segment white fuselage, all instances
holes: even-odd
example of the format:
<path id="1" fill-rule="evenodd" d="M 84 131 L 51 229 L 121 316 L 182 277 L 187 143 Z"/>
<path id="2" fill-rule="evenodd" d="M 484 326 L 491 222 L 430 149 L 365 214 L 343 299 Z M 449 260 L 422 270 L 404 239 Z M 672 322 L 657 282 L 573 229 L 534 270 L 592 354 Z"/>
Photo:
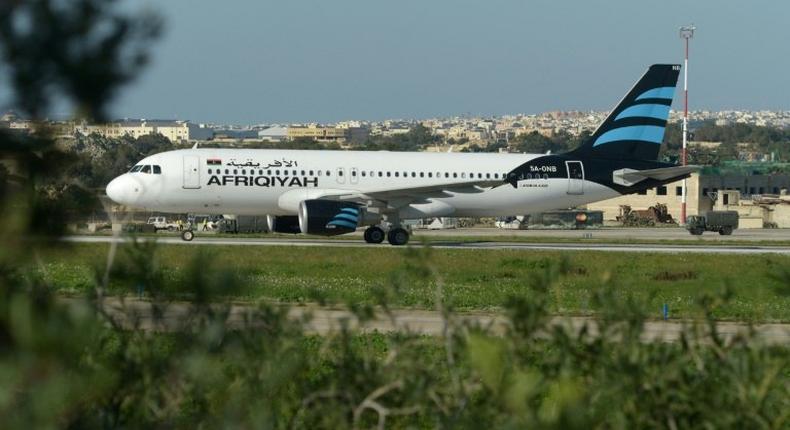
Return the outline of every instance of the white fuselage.
<path id="1" fill-rule="evenodd" d="M 139 162 L 137 166 L 152 166 L 147 174 L 141 171 L 127 173 L 115 179 L 107 188 L 108 195 L 118 203 L 155 211 L 178 213 L 253 215 L 296 215 L 301 201 L 349 191 L 362 194 L 384 190 L 406 190 L 477 180 L 502 180 L 506 174 L 523 163 L 539 156 L 534 154 L 390 152 L 305 150 L 222 149 L 201 148 L 165 152 L 148 157 Z M 391 196 L 382 211 L 404 219 L 444 216 L 503 216 L 520 215 L 571 207 L 618 196 L 616 191 L 593 182 L 572 178 L 546 178 L 537 174 L 535 178 L 519 181 L 516 189 L 508 184 L 471 192 L 447 192 L 425 198 L 417 198 L 405 191 L 403 197 Z M 154 173 L 153 166 L 159 166 L 160 174 Z"/>

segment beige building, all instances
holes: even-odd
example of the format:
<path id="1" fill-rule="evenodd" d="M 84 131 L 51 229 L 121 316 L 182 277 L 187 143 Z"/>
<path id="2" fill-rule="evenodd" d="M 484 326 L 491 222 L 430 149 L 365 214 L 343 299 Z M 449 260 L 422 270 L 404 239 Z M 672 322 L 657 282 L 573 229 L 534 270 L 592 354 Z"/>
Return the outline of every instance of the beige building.
<path id="1" fill-rule="evenodd" d="M 759 195 L 779 195 L 784 190 L 790 189 L 790 175 L 701 175 L 695 172 L 687 181 L 687 215 L 697 215 L 713 209 L 716 204 L 718 209 L 730 205 L 736 205 L 744 202 L 732 201 L 734 195 L 743 196 L 747 198 Z M 636 210 L 646 209 L 657 204 L 665 204 L 668 211 L 675 220 L 679 220 L 681 215 L 682 191 L 682 181 L 678 181 L 637 194 L 633 194 L 593 203 L 587 205 L 587 209 L 603 211 L 604 221 L 614 221 L 621 213 L 621 205 L 627 205 Z M 742 214 L 742 216 L 757 216 L 762 211 L 756 209 L 753 214 Z M 725 193 L 728 189 L 738 193 Z"/>
<path id="2" fill-rule="evenodd" d="M 103 124 L 80 124 L 75 126 L 75 132 L 84 135 L 98 134 L 105 137 L 116 138 L 127 136 L 137 139 L 142 136 L 153 134 L 160 134 L 167 138 L 172 142 L 178 142 L 192 140 L 203 140 L 213 137 L 213 131 L 208 128 L 193 124 L 188 121 L 170 120 L 149 120 L 141 119 L 139 120 L 126 120 Z"/>
<path id="3" fill-rule="evenodd" d="M 342 142 L 346 141 L 349 137 L 348 129 L 344 128 L 313 126 L 308 126 L 306 127 L 289 127 L 287 133 L 288 139 L 292 140 L 300 138 L 307 138 L 319 141 L 335 141 Z"/>

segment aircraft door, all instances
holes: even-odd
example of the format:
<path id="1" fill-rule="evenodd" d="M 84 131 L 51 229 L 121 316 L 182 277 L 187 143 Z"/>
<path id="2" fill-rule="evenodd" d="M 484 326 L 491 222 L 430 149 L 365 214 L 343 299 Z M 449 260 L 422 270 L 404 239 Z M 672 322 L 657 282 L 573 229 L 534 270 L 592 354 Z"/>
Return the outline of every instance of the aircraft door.
<path id="1" fill-rule="evenodd" d="M 341 184 L 345 183 L 345 169 L 340 167 L 336 169 L 336 178 L 337 182 Z"/>
<path id="2" fill-rule="evenodd" d="M 183 189 L 201 189 L 199 167 L 199 157 L 194 155 L 187 155 L 183 157 Z"/>
<path id="3" fill-rule="evenodd" d="M 567 194 L 578 195 L 584 194 L 584 173 L 582 161 L 565 161 L 568 177 L 568 185 Z"/>
<path id="4" fill-rule="evenodd" d="M 358 182 L 358 177 L 359 173 L 357 168 L 351 168 L 350 171 L 350 183 L 353 184 L 357 184 Z"/>

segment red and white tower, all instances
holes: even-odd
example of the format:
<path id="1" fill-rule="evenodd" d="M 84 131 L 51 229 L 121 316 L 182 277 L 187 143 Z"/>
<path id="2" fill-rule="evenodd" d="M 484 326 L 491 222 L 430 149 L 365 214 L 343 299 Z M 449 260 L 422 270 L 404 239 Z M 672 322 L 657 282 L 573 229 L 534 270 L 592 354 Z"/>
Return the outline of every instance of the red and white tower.
<path id="1" fill-rule="evenodd" d="M 682 130 L 682 143 L 681 160 L 683 166 L 687 165 L 687 151 L 688 129 L 688 73 L 689 51 L 689 41 L 693 36 L 696 28 L 693 24 L 691 25 L 680 27 L 680 37 L 684 40 L 685 46 L 684 75 L 684 110 Z M 687 186 L 687 180 L 684 178 L 682 187 L 681 214 L 681 224 L 686 224 Z"/>

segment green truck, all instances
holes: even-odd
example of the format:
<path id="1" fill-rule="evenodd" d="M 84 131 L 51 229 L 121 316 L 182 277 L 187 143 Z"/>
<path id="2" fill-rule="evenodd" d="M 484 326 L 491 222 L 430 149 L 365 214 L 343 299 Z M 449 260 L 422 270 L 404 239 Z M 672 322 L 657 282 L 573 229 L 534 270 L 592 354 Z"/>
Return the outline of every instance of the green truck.
<path id="1" fill-rule="evenodd" d="M 688 216 L 686 224 L 686 229 L 693 235 L 702 235 L 704 231 L 715 231 L 722 235 L 731 235 L 733 231 L 738 228 L 739 215 L 737 211 L 708 211 L 705 215 L 695 216 Z"/>

